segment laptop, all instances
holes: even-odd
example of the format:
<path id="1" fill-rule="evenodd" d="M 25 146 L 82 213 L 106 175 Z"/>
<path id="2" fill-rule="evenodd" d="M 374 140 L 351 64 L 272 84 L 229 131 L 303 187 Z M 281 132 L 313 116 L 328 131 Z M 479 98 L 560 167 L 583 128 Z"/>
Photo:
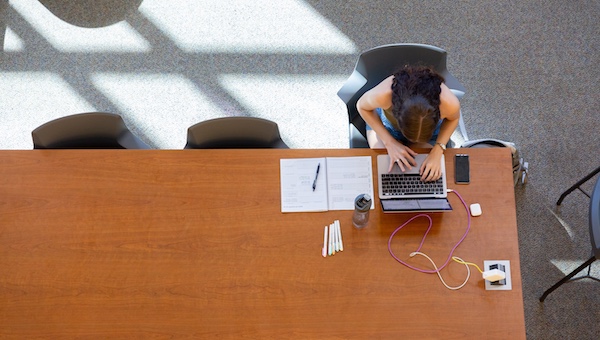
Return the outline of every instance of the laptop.
<path id="1" fill-rule="evenodd" d="M 453 210 L 447 198 L 447 185 L 444 156 L 442 154 L 441 163 L 442 177 L 436 181 L 428 182 L 421 182 L 419 171 L 421 165 L 426 158 L 428 154 L 418 154 L 415 158 L 417 165 L 412 167 L 412 169 L 405 168 L 404 173 L 400 168 L 396 162 L 393 166 L 392 170 L 388 172 L 390 161 L 390 157 L 386 154 L 377 155 L 377 168 L 378 190 L 379 198 L 384 212 L 394 213 L 401 212 L 428 212 L 449 211 Z"/>

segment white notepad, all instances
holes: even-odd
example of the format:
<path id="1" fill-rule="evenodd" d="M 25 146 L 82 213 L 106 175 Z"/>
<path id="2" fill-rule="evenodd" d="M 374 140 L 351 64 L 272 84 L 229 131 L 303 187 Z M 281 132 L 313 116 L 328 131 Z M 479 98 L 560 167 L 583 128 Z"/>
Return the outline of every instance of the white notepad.
<path id="1" fill-rule="evenodd" d="M 307 212 L 337 210 L 354 210 L 354 199 L 360 194 L 368 194 L 373 197 L 373 187 L 372 160 L 370 156 L 355 156 L 349 157 L 299 158 L 280 160 L 281 202 L 281 212 Z M 319 175 L 316 176 L 317 167 L 319 167 Z M 313 182 L 316 186 L 313 192 Z"/>

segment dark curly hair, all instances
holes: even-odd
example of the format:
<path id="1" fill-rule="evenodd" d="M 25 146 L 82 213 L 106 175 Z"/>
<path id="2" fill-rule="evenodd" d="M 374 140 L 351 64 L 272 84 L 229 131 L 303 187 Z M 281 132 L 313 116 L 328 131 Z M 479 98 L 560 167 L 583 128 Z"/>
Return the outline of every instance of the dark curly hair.
<path id="1" fill-rule="evenodd" d="M 392 114 L 397 120 L 402 134 L 411 142 L 428 142 L 431 138 L 436 127 L 440 119 L 440 112 L 439 107 L 440 103 L 441 85 L 444 81 L 444 78 L 430 67 L 422 66 L 406 66 L 393 74 L 394 77 L 392 87 Z"/>

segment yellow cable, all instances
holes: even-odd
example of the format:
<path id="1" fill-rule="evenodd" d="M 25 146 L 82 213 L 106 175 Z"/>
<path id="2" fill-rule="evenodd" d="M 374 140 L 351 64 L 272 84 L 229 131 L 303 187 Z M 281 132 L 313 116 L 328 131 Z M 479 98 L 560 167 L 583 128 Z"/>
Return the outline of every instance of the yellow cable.
<path id="1" fill-rule="evenodd" d="M 461 263 L 464 264 L 467 270 L 467 275 L 465 280 L 461 285 L 454 287 L 449 286 L 444 280 L 441 275 L 436 265 L 432 259 L 428 256 L 425 254 L 421 252 L 414 252 L 409 255 L 412 257 L 416 255 L 420 255 L 428 259 L 435 269 L 438 276 L 443 285 L 447 288 L 451 290 L 457 290 L 462 288 L 468 281 L 470 277 L 470 270 L 469 266 L 465 263 Z M 461 261 L 463 260 L 457 257 L 456 258 Z"/>
<path id="2" fill-rule="evenodd" d="M 457 257 L 453 256 L 452 259 L 456 262 L 460 263 L 461 264 L 475 266 L 478 270 L 480 273 L 484 273 L 483 272 L 477 264 L 469 262 L 465 262 L 465 261 Z"/>

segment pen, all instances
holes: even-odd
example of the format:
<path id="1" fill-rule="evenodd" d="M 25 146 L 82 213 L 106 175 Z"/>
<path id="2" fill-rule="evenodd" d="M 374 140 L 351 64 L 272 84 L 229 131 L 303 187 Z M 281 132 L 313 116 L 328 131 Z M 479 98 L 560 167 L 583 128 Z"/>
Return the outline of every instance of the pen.
<path id="1" fill-rule="evenodd" d="M 330 257 L 332 254 L 332 246 L 331 248 L 332 242 L 332 230 L 330 227 L 328 230 L 328 249 L 327 253 Z"/>
<path id="2" fill-rule="evenodd" d="M 325 257 L 327 256 L 327 249 L 328 251 L 327 243 L 328 237 L 327 239 L 328 233 L 328 228 L 326 225 L 324 228 L 324 238 L 322 252 L 322 256 Z"/>
<path id="3" fill-rule="evenodd" d="M 330 223 L 329 230 L 328 251 L 328 255 L 330 256 L 335 254 L 333 247 L 333 227 Z"/>
<path id="4" fill-rule="evenodd" d="M 312 187 L 312 188 L 314 192 L 316 188 L 316 184 L 318 177 L 320 168 L 320 164 L 319 162 L 316 170 L 316 172 L 315 179 L 314 179 Z"/>
<path id="5" fill-rule="evenodd" d="M 339 239 L 339 243 L 340 251 L 343 251 L 343 244 L 341 230 L 341 225 L 339 221 L 340 220 L 335 220 L 335 222 L 338 232 Z"/>
<path id="6" fill-rule="evenodd" d="M 340 251 L 339 234 L 340 230 L 338 228 L 336 223 L 334 221 L 333 227 L 334 225 L 334 231 L 335 235 L 334 240 L 335 244 L 335 248 L 336 252 L 338 252 Z"/>
<path id="7" fill-rule="evenodd" d="M 332 223 L 329 227 L 333 229 L 332 242 L 332 246 L 334 255 L 338 250 L 337 247 L 337 231 L 335 227 L 335 224 Z"/>

